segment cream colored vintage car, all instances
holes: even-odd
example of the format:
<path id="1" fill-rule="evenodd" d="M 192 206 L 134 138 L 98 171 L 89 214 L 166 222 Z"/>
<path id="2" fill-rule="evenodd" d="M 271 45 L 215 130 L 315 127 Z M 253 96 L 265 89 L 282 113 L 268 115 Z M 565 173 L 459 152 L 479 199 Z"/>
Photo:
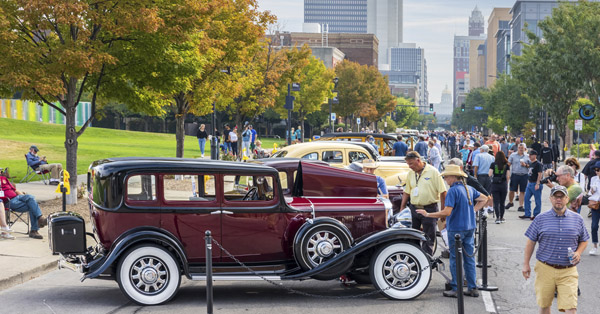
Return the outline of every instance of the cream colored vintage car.
<path id="1" fill-rule="evenodd" d="M 354 162 L 359 162 L 365 159 L 375 159 L 378 165 L 375 174 L 385 179 L 387 185 L 390 186 L 404 185 L 409 168 L 407 164 L 403 162 L 381 162 L 378 155 L 375 156 L 364 148 L 359 145 L 348 142 L 326 141 L 314 141 L 316 142 L 301 143 L 288 146 L 279 149 L 271 158 L 280 158 L 284 157 L 299 158 L 313 160 L 320 160 L 326 162 L 332 166 L 340 168 L 346 167 Z"/>

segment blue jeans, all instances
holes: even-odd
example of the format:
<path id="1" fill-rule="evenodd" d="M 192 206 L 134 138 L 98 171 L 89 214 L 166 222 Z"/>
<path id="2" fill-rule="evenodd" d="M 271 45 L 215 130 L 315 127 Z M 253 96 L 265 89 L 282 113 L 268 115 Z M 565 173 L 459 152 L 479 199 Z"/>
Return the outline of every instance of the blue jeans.
<path id="1" fill-rule="evenodd" d="M 31 231 L 37 231 L 39 228 L 38 223 L 38 219 L 42 214 L 39 206 L 36 201 L 34 196 L 28 194 L 24 195 L 18 195 L 9 201 L 9 205 L 10 209 L 17 212 L 29 212 L 29 218 L 31 226 Z"/>
<path id="2" fill-rule="evenodd" d="M 528 184 L 525 192 L 524 201 L 524 215 L 531 218 L 531 207 L 530 200 L 533 195 L 535 202 L 535 207 L 533 213 L 534 217 L 541 213 L 541 197 L 543 184 L 539 184 L 539 189 L 535 191 L 535 182 L 528 182 Z"/>
<path id="3" fill-rule="evenodd" d="M 200 149 L 202 155 L 204 155 L 205 151 L 206 138 L 198 138 L 199 145 Z"/>
<path id="4" fill-rule="evenodd" d="M 592 214 L 591 230 L 592 236 L 592 242 L 594 243 L 598 243 L 598 235 L 600 216 L 600 210 L 591 210 Z"/>
<path id="5" fill-rule="evenodd" d="M 452 279 L 451 283 L 452 290 L 457 290 L 456 265 L 455 242 L 454 238 L 456 234 L 460 234 L 463 247 L 463 267 L 465 276 L 467 280 L 467 288 L 472 289 L 476 288 L 476 269 L 474 251 L 474 238 L 475 228 L 470 230 L 462 231 L 448 231 L 449 246 L 450 254 L 449 262 Z"/>

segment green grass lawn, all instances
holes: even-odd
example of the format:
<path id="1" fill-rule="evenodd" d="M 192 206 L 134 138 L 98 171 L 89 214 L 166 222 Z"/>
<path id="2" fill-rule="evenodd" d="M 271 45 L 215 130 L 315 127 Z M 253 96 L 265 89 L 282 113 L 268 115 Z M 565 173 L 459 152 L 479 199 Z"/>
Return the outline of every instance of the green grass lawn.
<path id="1" fill-rule="evenodd" d="M 78 141 L 78 160 L 77 170 L 78 174 L 86 173 L 90 163 L 96 160 L 111 157 L 129 157 L 133 156 L 146 157 L 175 157 L 176 142 L 174 134 L 152 133 L 96 128 L 87 128 Z M 65 126 L 52 124 L 17 120 L 5 118 L 0 118 L 0 168 L 9 167 L 11 175 L 18 182 L 26 173 L 26 163 L 24 155 L 28 152 L 31 145 L 36 145 L 40 149 L 39 156 L 47 156 L 49 163 L 60 162 L 66 167 L 66 151 L 64 147 L 65 135 Z M 186 135 L 184 149 L 184 158 L 197 158 L 201 156 L 196 137 Z M 284 140 L 266 139 L 261 139 L 263 148 L 272 148 L 274 143 L 282 144 Z M 210 156 L 210 144 L 207 142 L 205 156 Z"/>

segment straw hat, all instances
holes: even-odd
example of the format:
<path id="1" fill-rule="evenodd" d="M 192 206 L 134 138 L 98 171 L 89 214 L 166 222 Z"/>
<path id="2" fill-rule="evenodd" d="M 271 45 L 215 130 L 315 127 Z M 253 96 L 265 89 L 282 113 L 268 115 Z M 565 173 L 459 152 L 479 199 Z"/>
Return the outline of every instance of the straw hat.
<path id="1" fill-rule="evenodd" d="M 467 176 L 464 172 L 460 170 L 460 166 L 456 165 L 447 165 L 445 168 L 444 172 L 440 175 L 442 175 L 442 177 L 447 176 L 452 176 L 467 177 Z"/>
<path id="2" fill-rule="evenodd" d="M 378 167 L 377 163 L 374 160 L 370 159 L 366 159 L 362 161 L 362 164 L 363 168 L 373 168 L 373 169 Z"/>

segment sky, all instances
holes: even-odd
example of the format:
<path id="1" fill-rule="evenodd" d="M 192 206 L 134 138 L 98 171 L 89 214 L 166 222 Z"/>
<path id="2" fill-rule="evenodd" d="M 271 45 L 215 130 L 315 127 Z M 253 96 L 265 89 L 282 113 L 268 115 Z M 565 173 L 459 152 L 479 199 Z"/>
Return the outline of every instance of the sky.
<path id="1" fill-rule="evenodd" d="M 403 42 L 408 43 L 416 43 L 418 47 L 424 48 L 428 69 L 428 80 L 429 102 L 434 103 L 439 103 L 441 99 L 441 94 L 446 85 L 452 90 L 453 68 L 453 35 L 468 35 L 468 20 L 472 10 L 477 6 L 482 12 L 485 19 L 485 26 L 487 30 L 487 19 L 494 7 L 512 7 L 516 0 L 404 0 Z M 303 16 L 303 0 L 257 0 L 261 10 L 268 10 L 278 17 L 278 21 L 285 31 L 302 32 Z"/>

